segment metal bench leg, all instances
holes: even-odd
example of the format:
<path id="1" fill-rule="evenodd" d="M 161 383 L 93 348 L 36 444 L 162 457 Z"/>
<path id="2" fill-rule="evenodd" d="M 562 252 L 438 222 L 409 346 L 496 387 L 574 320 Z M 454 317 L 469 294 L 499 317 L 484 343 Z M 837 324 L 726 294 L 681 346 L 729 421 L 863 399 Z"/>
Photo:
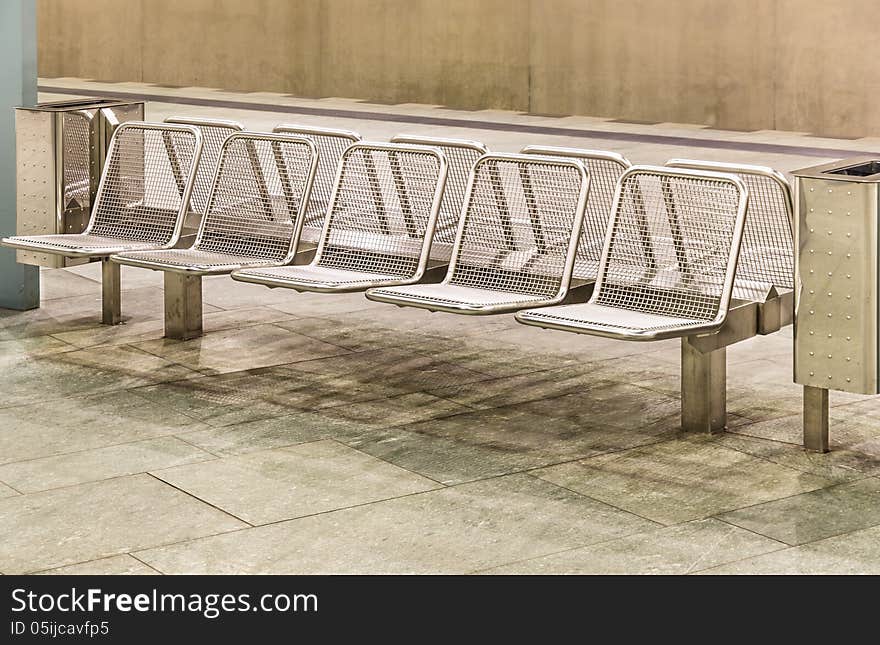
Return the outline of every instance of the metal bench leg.
<path id="1" fill-rule="evenodd" d="M 202 336 L 202 281 L 201 276 L 193 276 L 172 272 L 164 272 L 165 323 L 165 338 L 184 340 Z"/>
<path id="2" fill-rule="evenodd" d="M 111 262 L 109 258 L 103 258 L 101 261 L 102 275 L 102 323 L 108 325 L 118 325 L 121 321 L 121 268 L 119 264 Z"/>
<path id="3" fill-rule="evenodd" d="M 726 426 L 726 348 L 724 347 L 705 353 L 701 352 L 691 344 L 688 338 L 682 338 L 681 361 L 681 382 L 682 404 L 681 421 L 683 430 L 697 432 L 715 432 L 724 430 Z"/>
<path id="4" fill-rule="evenodd" d="M 804 434 L 804 448 L 810 452 L 824 453 L 829 451 L 829 390 L 810 386 L 804 386 L 804 416 L 803 420 Z"/>

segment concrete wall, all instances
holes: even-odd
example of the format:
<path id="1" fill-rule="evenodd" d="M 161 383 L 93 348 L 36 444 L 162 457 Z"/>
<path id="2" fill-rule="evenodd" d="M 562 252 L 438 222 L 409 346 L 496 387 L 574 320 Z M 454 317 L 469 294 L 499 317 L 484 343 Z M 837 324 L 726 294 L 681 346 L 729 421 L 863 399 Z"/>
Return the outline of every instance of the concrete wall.
<path id="1" fill-rule="evenodd" d="M 461 108 L 500 108 L 552 114 L 583 114 L 640 120 L 700 123 L 730 129 L 784 129 L 836 136 L 880 135 L 880 112 L 874 105 L 880 78 L 880 60 L 871 55 L 880 4 L 854 0 L 456 0 L 91 0 L 38 0 L 40 75 L 66 76 L 291 93 L 298 96 L 340 96 L 384 102 L 419 102 Z"/>

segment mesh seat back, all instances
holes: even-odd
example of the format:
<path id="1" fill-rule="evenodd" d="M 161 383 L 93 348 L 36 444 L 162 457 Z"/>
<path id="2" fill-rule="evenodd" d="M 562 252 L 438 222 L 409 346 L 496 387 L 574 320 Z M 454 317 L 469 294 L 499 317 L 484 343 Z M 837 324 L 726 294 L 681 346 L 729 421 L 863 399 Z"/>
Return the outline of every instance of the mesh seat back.
<path id="1" fill-rule="evenodd" d="M 216 177 L 194 247 L 195 250 L 263 259 L 268 263 L 283 263 L 294 252 L 302 222 L 299 215 L 308 199 L 317 164 L 317 153 L 313 143 L 304 138 L 285 135 L 243 132 L 233 134 L 226 139 L 221 150 Z"/>
<path id="2" fill-rule="evenodd" d="M 392 138 L 391 142 L 431 146 L 439 149 L 445 155 L 448 165 L 448 174 L 441 208 L 434 236 L 434 243 L 451 245 L 454 241 L 471 171 L 479 158 L 489 151 L 483 144 L 474 141 L 433 137 L 421 137 L 406 135 L 399 135 Z"/>
<path id="3" fill-rule="evenodd" d="M 783 175 L 769 167 L 675 159 L 667 162 L 666 166 L 733 173 L 741 178 L 749 189 L 749 204 L 733 295 L 737 298 L 749 300 L 752 294 L 750 284 L 774 285 L 778 290 L 792 290 L 794 286 L 793 217 L 792 195 L 790 185 Z"/>
<path id="4" fill-rule="evenodd" d="M 553 297 L 568 286 L 589 187 L 589 178 L 580 161 L 520 154 L 516 155 L 486 155 L 477 162 L 473 170 L 446 284 L 547 297 Z"/>
<path id="5" fill-rule="evenodd" d="M 612 152 L 573 148 L 534 145 L 523 148 L 522 153 L 580 159 L 586 167 L 590 178 L 590 186 L 582 233 L 579 242 L 573 275 L 577 278 L 595 281 L 604 243 L 605 234 L 610 216 L 617 182 L 622 174 L 632 165 L 625 157 Z"/>
<path id="6" fill-rule="evenodd" d="M 411 276 L 424 268 L 440 206 L 447 174 L 447 163 L 442 153 L 434 148 L 403 144 L 358 143 L 349 147 L 343 155 L 329 210 L 314 263 L 318 266 L 355 271 L 396 276 Z"/>
<path id="7" fill-rule="evenodd" d="M 283 124 L 274 128 L 272 132 L 300 136 L 310 139 L 315 145 L 318 152 L 318 164 L 303 226 L 320 229 L 326 215 L 336 177 L 338 167 L 344 151 L 352 144 L 361 140 L 361 136 L 356 132 L 339 129 L 322 128 Z"/>
<path id="8" fill-rule="evenodd" d="M 203 144 L 202 152 L 190 201 L 190 210 L 200 215 L 204 215 L 223 143 L 227 137 L 235 132 L 243 131 L 243 126 L 237 122 L 228 120 L 203 118 L 193 119 L 181 117 L 167 117 L 165 123 L 194 126 L 201 132 Z M 182 188 L 182 178 L 178 178 L 178 183 Z"/>
<path id="9" fill-rule="evenodd" d="M 747 187 L 735 176 L 716 173 L 643 166 L 634 166 L 623 175 L 618 187 L 595 292 L 591 303 L 627 310 L 699 321 L 713 321 L 727 312 L 742 235 L 748 198 Z"/>
<path id="10" fill-rule="evenodd" d="M 202 148 L 201 133 L 188 126 L 128 122 L 119 126 L 113 136 L 89 224 L 84 232 L 90 235 L 149 242 L 161 246 L 173 243 L 179 233 L 193 186 Z M 183 178 L 183 191 L 179 189 L 178 178 Z"/>

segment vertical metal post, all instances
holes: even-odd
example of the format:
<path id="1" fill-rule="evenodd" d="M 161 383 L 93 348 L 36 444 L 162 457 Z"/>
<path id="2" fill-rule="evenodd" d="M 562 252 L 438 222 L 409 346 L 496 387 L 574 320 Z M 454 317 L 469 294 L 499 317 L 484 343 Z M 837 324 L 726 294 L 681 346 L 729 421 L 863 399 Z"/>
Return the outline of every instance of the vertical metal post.
<path id="1" fill-rule="evenodd" d="M 811 386 L 804 386 L 803 412 L 804 442 L 805 449 L 810 452 L 824 453 L 829 451 L 829 390 Z"/>
<path id="2" fill-rule="evenodd" d="M 175 272 L 164 272 L 165 338 L 184 340 L 202 336 L 202 277 L 197 275 L 193 276 Z"/>
<path id="3" fill-rule="evenodd" d="M 103 258 L 101 261 L 102 277 L 102 323 L 108 325 L 118 325 L 121 321 L 121 268 L 119 264 L 111 262 L 109 258 Z"/>
<path id="4" fill-rule="evenodd" d="M 0 236 L 14 235 L 16 231 L 16 175 L 14 117 L 13 106 L 32 106 L 36 104 L 36 11 L 35 0 L 6 0 L 0 3 L 0 71 Z M 39 307 L 39 267 L 16 263 L 16 251 L 9 249 L 0 249 L 0 307 L 22 310 Z"/>
<path id="5" fill-rule="evenodd" d="M 724 430 L 726 426 L 726 348 L 723 347 L 707 353 L 701 352 L 690 343 L 688 338 L 682 338 L 681 353 L 681 382 L 682 402 L 681 421 L 683 430 L 695 432 L 715 432 Z"/>

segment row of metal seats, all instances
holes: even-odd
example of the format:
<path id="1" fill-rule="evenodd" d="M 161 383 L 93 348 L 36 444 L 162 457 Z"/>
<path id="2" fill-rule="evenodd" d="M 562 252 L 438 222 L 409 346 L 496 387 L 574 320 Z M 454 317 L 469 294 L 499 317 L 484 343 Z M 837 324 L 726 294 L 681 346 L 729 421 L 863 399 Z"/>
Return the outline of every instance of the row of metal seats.
<path id="1" fill-rule="evenodd" d="M 685 429 L 717 430 L 725 425 L 726 346 L 757 334 L 770 333 L 791 322 L 793 278 L 791 193 L 784 177 L 768 168 L 679 160 L 660 166 L 634 166 L 616 153 L 529 145 L 518 154 L 492 154 L 476 142 L 400 136 L 387 143 L 366 143 L 355 132 L 281 125 L 272 133 L 244 132 L 240 125 L 228 121 L 171 119 L 165 124 L 131 123 L 119 127 L 114 136 L 89 225 L 83 234 L 5 238 L 4 245 L 103 260 L 104 323 L 119 322 L 119 264 L 165 271 L 166 337 L 189 338 L 201 334 L 201 276 L 230 273 L 234 280 L 302 291 L 339 292 L 365 291 L 368 298 L 387 303 L 462 314 L 516 313 L 516 320 L 528 325 L 629 340 L 682 339 L 682 419 Z M 176 248 L 198 221 L 192 244 Z"/>

